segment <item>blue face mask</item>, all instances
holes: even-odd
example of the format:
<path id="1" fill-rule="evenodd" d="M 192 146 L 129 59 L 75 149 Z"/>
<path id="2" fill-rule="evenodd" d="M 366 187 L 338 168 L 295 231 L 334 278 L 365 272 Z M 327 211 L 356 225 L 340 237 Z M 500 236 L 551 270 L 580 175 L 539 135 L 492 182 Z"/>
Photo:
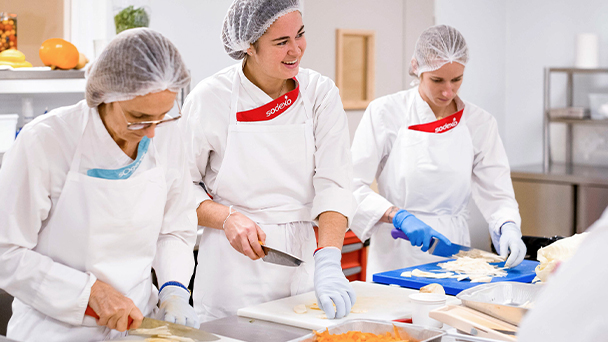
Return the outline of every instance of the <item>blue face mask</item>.
<path id="1" fill-rule="evenodd" d="M 138 148 L 138 152 L 136 160 L 132 163 L 122 168 L 112 170 L 108 169 L 91 169 L 87 171 L 87 175 L 91 177 L 114 180 L 119 179 L 128 179 L 137 169 L 140 165 L 144 157 L 147 153 L 150 141 L 150 139 L 145 135 L 140 142 Z"/>

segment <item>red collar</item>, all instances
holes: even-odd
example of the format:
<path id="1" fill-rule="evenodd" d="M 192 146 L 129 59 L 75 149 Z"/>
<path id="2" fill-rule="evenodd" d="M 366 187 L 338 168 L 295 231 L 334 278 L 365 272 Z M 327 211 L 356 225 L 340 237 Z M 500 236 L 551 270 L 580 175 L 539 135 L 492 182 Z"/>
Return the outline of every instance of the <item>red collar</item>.
<path id="1" fill-rule="evenodd" d="M 464 108 L 463 109 L 445 118 L 428 123 L 409 126 L 408 129 L 430 133 L 435 133 L 437 134 L 444 133 L 456 127 L 459 123 L 463 114 Z"/>
<path id="2" fill-rule="evenodd" d="M 297 99 L 299 91 L 299 83 L 296 78 L 292 78 L 296 83 L 296 88 L 280 97 L 262 106 L 247 111 L 237 112 L 237 121 L 242 122 L 267 121 L 275 118 L 287 110 Z"/>

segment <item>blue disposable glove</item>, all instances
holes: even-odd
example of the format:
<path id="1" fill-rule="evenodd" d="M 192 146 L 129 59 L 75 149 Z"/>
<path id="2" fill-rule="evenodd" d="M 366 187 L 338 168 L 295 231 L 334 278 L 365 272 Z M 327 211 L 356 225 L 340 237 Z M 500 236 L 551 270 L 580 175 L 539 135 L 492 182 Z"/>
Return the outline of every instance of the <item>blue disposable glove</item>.
<path id="1" fill-rule="evenodd" d="M 162 287 L 159 296 L 160 303 L 159 307 L 160 309 L 157 315 L 157 319 L 163 320 L 171 323 L 175 323 L 192 327 L 199 328 L 199 324 L 198 317 L 193 307 L 189 303 L 190 294 L 189 291 L 179 286 L 167 285 Z"/>
<path id="2" fill-rule="evenodd" d="M 394 227 L 402 231 L 407 236 L 412 246 L 422 246 L 421 251 L 426 252 L 429 248 L 433 237 L 443 241 L 448 246 L 452 244 L 447 238 L 417 218 L 406 210 L 400 209 L 394 217 L 392 222 Z"/>
<path id="3" fill-rule="evenodd" d="M 522 235 L 520 230 L 515 223 L 511 222 L 504 223 L 501 228 L 501 235 L 499 241 L 499 249 L 498 251 L 501 257 L 506 258 L 508 253 L 509 255 L 504 267 L 514 267 L 520 264 L 523 260 L 526 254 L 527 249 L 524 243 L 521 239 Z"/>
<path id="4" fill-rule="evenodd" d="M 325 313 L 328 319 L 337 319 L 345 317 L 350 311 L 356 300 L 356 295 L 352 287 L 342 271 L 341 264 L 341 250 L 335 247 L 326 247 L 319 250 L 314 254 L 315 264 L 314 283 L 316 296 L 318 305 Z M 335 303 L 335 310 L 333 305 Z"/>

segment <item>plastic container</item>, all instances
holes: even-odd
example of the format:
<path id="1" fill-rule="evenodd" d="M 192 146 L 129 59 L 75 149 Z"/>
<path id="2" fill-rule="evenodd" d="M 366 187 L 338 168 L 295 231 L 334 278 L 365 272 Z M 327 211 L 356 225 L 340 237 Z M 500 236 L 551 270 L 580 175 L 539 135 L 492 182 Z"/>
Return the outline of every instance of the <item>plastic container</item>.
<path id="1" fill-rule="evenodd" d="M 35 118 L 33 107 L 33 99 L 31 98 L 22 98 L 22 111 L 23 121 L 22 126 L 24 126 Z"/>
<path id="2" fill-rule="evenodd" d="M 591 119 L 608 119 L 608 93 L 596 93 L 594 94 L 589 94 L 589 99 L 591 114 Z"/>
<path id="3" fill-rule="evenodd" d="M 446 295 L 434 293 L 415 293 L 408 296 L 412 303 L 412 320 L 413 324 L 439 328 L 443 327 L 443 323 L 429 317 L 429 312 L 431 311 L 445 306 L 447 299 Z"/>
<path id="4" fill-rule="evenodd" d="M 116 30 L 116 34 L 128 29 L 140 27 L 149 27 L 151 12 L 150 0 L 112 0 L 113 7 L 114 21 Z"/>
<path id="5" fill-rule="evenodd" d="M 515 282 L 498 282 L 480 285 L 463 291 L 458 294 L 457 298 L 461 300 L 463 305 L 504 321 L 514 325 L 518 325 L 523 317 L 527 312 L 529 308 L 533 307 L 536 297 L 543 287 L 542 285 L 537 285 Z"/>
<path id="6" fill-rule="evenodd" d="M 353 319 L 328 328 L 328 332 L 333 335 L 346 333 L 349 331 L 360 331 L 365 333 L 384 334 L 389 333 L 394 334 L 394 329 L 396 328 L 401 337 L 412 342 L 422 342 L 441 341 L 441 337 L 445 335 L 443 331 L 436 329 L 402 323 L 396 323 L 384 321 L 380 321 L 359 319 Z M 312 333 L 290 341 L 291 342 L 311 342 L 315 341 L 315 334 Z"/>
<path id="7" fill-rule="evenodd" d="M 6 152 L 10 147 L 14 141 L 16 133 L 17 123 L 19 116 L 18 114 L 0 114 L 0 153 Z"/>
<path id="8" fill-rule="evenodd" d="M 0 12 L 0 52 L 9 49 L 17 49 L 17 15 L 3 12 Z"/>

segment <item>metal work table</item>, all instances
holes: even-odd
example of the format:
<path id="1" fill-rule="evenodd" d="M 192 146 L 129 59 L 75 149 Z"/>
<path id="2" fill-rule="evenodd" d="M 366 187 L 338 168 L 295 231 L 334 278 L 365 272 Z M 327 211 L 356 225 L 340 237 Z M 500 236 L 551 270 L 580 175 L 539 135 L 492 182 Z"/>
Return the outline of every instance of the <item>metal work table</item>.
<path id="1" fill-rule="evenodd" d="M 212 333 L 244 341 L 284 342 L 304 336 L 311 333 L 311 330 L 294 327 L 266 321 L 241 317 L 235 315 L 207 322 L 201 324 L 200 329 Z"/>
<path id="2" fill-rule="evenodd" d="M 541 181 L 547 181 L 572 184 L 585 185 L 608 185 L 608 167 L 604 167 L 581 165 L 571 165 L 560 163 L 552 163 L 546 171 L 541 164 L 520 166 L 511 168 L 511 178 Z"/>
<path id="3" fill-rule="evenodd" d="M 527 236 L 543 237 L 560 236 L 564 237 L 583 232 L 599 218 L 608 205 L 608 167 L 552 163 L 545 169 L 542 164 L 517 167 L 513 167 L 511 171 L 511 177 L 522 220 L 522 233 Z"/>

